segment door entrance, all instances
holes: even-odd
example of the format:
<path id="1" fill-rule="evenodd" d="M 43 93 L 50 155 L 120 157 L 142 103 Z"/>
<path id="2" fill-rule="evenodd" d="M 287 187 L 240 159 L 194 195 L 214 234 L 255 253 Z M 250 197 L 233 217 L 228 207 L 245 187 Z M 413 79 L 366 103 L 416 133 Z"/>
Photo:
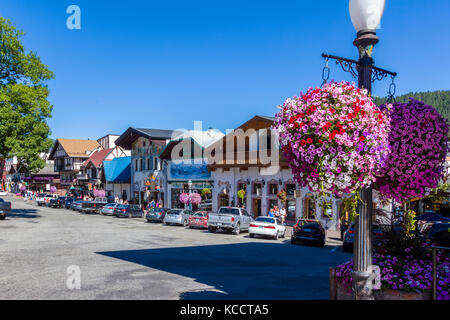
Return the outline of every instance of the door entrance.
<path id="1" fill-rule="evenodd" d="M 261 199 L 253 199 L 253 204 L 252 209 L 255 220 L 258 216 L 261 216 Z"/>

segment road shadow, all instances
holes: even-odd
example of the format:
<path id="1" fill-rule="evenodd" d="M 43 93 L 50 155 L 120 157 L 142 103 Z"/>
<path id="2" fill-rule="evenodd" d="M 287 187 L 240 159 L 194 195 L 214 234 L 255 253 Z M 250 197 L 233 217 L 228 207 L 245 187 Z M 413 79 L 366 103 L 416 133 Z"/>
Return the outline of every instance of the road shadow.
<path id="1" fill-rule="evenodd" d="M 212 290 L 185 292 L 181 294 L 180 299 L 209 299 L 213 300 L 222 299 L 249 300 L 262 299 L 280 300 L 285 299 L 329 299 L 329 267 L 338 265 L 350 259 L 351 255 L 340 252 L 331 252 L 329 247 L 322 248 L 305 246 L 286 245 L 279 243 L 267 243 L 250 242 L 246 243 L 151 249 L 104 252 L 97 253 L 105 256 L 138 264 L 151 268 L 191 278 L 200 283 L 215 288 Z"/>
<path id="2" fill-rule="evenodd" d="M 33 218 L 34 219 L 43 217 L 41 215 L 37 214 L 38 210 L 36 209 L 14 209 L 7 215 L 7 219 L 10 218 L 18 218 L 29 219 Z"/>

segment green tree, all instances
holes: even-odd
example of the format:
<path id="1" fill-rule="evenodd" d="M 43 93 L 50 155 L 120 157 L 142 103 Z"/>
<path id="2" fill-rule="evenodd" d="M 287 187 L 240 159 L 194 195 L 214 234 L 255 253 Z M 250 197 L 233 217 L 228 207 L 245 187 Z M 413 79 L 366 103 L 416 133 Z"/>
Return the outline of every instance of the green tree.
<path id="1" fill-rule="evenodd" d="M 48 100 L 49 91 L 45 82 L 53 78 L 53 73 L 41 61 L 35 52 L 26 52 L 20 40 L 24 33 L 16 29 L 9 20 L 0 17 L 0 157 L 5 157 L 17 156 L 19 170 L 26 172 L 36 172 L 45 166 L 45 162 L 38 155 L 43 152 L 48 152 L 53 142 L 49 138 L 50 130 L 46 120 L 51 117 L 52 106 Z"/>

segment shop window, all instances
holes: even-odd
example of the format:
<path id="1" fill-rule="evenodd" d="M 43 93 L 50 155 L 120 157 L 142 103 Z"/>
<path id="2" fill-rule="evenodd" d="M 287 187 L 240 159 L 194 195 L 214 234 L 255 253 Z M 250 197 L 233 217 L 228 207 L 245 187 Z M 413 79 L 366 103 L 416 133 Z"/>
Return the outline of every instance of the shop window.
<path id="1" fill-rule="evenodd" d="M 261 196 L 262 194 L 262 184 L 258 183 L 257 183 L 253 184 L 253 186 L 252 193 L 257 196 Z"/>
<path id="2" fill-rule="evenodd" d="M 269 185 L 269 195 L 276 195 L 278 192 L 278 184 L 276 183 L 272 183 L 270 184 Z"/>
<path id="3" fill-rule="evenodd" d="M 294 196 L 295 191 L 296 187 L 295 184 L 287 184 L 286 186 L 286 190 L 287 196 Z"/>

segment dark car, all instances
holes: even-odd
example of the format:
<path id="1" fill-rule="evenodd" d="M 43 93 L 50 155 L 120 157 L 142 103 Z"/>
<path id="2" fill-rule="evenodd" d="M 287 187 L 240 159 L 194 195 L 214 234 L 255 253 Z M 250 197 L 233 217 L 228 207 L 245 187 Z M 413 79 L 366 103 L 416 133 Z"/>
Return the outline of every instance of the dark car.
<path id="1" fill-rule="evenodd" d="M 75 198 L 71 198 L 67 197 L 65 201 L 64 206 L 66 209 L 70 209 L 71 208 L 71 204 L 77 200 Z"/>
<path id="2" fill-rule="evenodd" d="M 78 201 L 73 202 L 71 206 L 71 209 L 75 211 L 81 212 L 82 208 L 82 204 L 86 202 L 87 201 L 80 200 L 76 200 Z"/>
<path id="3" fill-rule="evenodd" d="M 349 222 L 347 221 L 345 221 L 340 224 L 340 239 L 343 240 L 345 232 L 348 228 L 349 226 Z"/>
<path id="4" fill-rule="evenodd" d="M 436 244 L 437 246 L 446 247 L 450 247 L 450 223 L 434 223 L 428 231 L 427 230 L 426 236 L 426 240 L 427 242 Z"/>
<path id="5" fill-rule="evenodd" d="M 301 242 L 315 243 L 322 247 L 325 245 L 326 239 L 326 232 L 319 220 L 303 219 L 299 219 L 293 229 L 291 239 L 291 243 L 294 244 Z"/>
<path id="6" fill-rule="evenodd" d="M 86 201 L 81 204 L 81 211 L 79 212 L 87 214 L 93 213 L 95 213 L 96 209 L 93 202 L 91 201 Z"/>
<path id="7" fill-rule="evenodd" d="M 353 250 L 354 243 L 355 229 L 355 224 L 351 223 L 344 235 L 343 244 L 343 250 L 346 252 L 352 252 Z M 375 248 L 380 242 L 382 238 L 384 233 L 379 225 L 374 224 L 373 226 L 372 224 L 372 243 Z"/>
<path id="8" fill-rule="evenodd" d="M 57 208 L 61 208 L 65 205 L 66 197 L 60 197 L 56 198 L 53 198 L 49 200 L 48 207 Z"/>
<path id="9" fill-rule="evenodd" d="M 117 217 L 124 217 L 128 218 L 141 217 L 143 216 L 143 210 L 141 209 L 139 205 L 129 204 L 122 204 L 115 208 L 114 212 L 114 216 Z"/>
<path id="10" fill-rule="evenodd" d="M 145 218 L 146 218 L 148 222 L 158 222 L 162 223 L 167 213 L 170 209 L 166 208 L 152 208 L 146 213 Z"/>

